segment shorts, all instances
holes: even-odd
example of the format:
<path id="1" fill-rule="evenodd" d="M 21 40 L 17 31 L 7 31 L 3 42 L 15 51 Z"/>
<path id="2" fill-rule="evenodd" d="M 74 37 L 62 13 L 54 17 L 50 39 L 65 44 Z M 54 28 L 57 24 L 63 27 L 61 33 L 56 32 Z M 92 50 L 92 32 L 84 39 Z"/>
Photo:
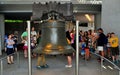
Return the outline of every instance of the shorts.
<path id="1" fill-rule="evenodd" d="M 111 47 L 112 56 L 119 55 L 119 47 Z"/>
<path id="2" fill-rule="evenodd" d="M 107 46 L 106 44 L 103 48 L 104 51 L 107 50 Z"/>
<path id="3" fill-rule="evenodd" d="M 103 49 L 103 46 L 97 46 L 97 50 L 99 51 L 103 51 L 104 47 Z"/>
<path id="4" fill-rule="evenodd" d="M 67 54 L 63 54 L 66 56 L 73 56 L 73 53 L 69 53 Z"/>
<path id="5" fill-rule="evenodd" d="M 28 50 L 28 46 L 23 46 L 23 48 L 24 50 Z"/>
<path id="6" fill-rule="evenodd" d="M 6 50 L 7 55 L 13 54 L 14 53 L 14 49 L 12 48 L 7 48 L 7 52 Z"/>

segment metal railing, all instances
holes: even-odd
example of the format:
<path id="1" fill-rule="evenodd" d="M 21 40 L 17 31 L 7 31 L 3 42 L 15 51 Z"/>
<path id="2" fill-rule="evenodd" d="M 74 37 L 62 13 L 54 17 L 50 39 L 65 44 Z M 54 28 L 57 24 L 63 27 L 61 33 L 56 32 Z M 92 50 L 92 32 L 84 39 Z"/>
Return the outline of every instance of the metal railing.
<path id="1" fill-rule="evenodd" d="M 13 56 L 16 58 L 14 60 L 16 60 L 16 62 L 15 62 L 17 65 L 16 65 L 16 69 L 19 68 L 20 65 L 19 65 L 19 60 L 21 60 L 19 59 L 20 56 L 19 56 L 19 52 L 15 52 L 16 53 L 11 54 L 0 59 L 0 75 L 4 75 L 4 71 L 5 71 L 5 69 L 4 69 L 4 65 L 6 66 L 6 70 L 8 68 L 8 65 L 6 65 L 7 64 L 7 61 L 6 60 L 8 56 L 14 55 Z M 6 64 L 5 64 L 6 63 Z M 15 66 L 14 67 L 15 67 Z M 9 74 L 9 73 L 8 73 Z"/>
<path id="2" fill-rule="evenodd" d="M 120 75 L 120 69 L 117 64 L 114 63 L 110 60 L 96 53 L 92 52 L 90 53 L 93 55 L 98 57 L 96 58 L 100 58 L 100 62 L 99 60 L 100 66 L 100 75 Z M 118 64 L 119 64 L 119 63 L 118 62 Z"/>

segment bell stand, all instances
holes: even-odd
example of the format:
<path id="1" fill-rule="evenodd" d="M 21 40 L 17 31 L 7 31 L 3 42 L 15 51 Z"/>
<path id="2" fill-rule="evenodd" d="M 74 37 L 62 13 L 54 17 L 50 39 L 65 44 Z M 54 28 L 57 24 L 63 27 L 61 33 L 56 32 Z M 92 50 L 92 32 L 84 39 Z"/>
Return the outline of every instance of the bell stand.
<path id="1" fill-rule="evenodd" d="M 76 62 L 75 75 L 79 75 L 79 37 L 78 39 L 79 35 L 79 21 L 76 21 Z M 30 21 L 27 21 L 28 35 L 28 75 L 32 75 L 32 72 L 31 63 L 32 65 L 31 60 L 31 53 L 30 40 L 30 30 L 31 24 L 30 26 Z"/>

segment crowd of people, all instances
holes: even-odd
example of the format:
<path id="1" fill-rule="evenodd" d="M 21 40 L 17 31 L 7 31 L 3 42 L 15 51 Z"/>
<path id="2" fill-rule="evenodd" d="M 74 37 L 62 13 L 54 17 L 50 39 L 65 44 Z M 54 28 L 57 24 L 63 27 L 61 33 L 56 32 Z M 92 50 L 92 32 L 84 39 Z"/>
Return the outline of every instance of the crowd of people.
<path id="1" fill-rule="evenodd" d="M 119 57 L 118 59 L 119 53 L 119 39 L 117 35 L 113 32 L 111 32 L 105 35 L 103 30 L 104 29 L 100 28 L 99 29 L 95 31 L 96 30 L 92 31 L 94 30 L 83 31 L 79 31 L 79 45 L 80 55 L 84 57 L 85 60 L 90 60 L 91 55 L 90 52 L 90 51 L 95 52 L 99 54 L 104 57 L 109 59 L 113 61 L 112 62 L 116 64 L 117 63 L 119 62 Z M 75 50 L 76 45 L 75 47 L 76 41 L 76 36 L 75 36 L 76 34 L 74 30 L 70 31 L 69 32 L 71 38 L 68 39 L 71 41 L 71 45 Z M 72 57 L 74 54 L 73 52 L 73 55 L 67 57 L 68 59 L 68 65 L 65 66 L 67 67 L 72 67 Z M 99 59 L 98 57 L 98 61 L 101 61 L 100 57 Z"/>
<path id="2" fill-rule="evenodd" d="M 119 62 L 118 58 L 119 52 L 119 39 L 115 33 L 113 32 L 109 33 L 106 35 L 105 35 L 103 30 L 104 29 L 100 28 L 96 31 L 94 30 L 83 31 L 79 31 L 79 45 L 80 55 L 84 56 L 85 61 L 86 60 L 90 60 L 90 56 L 91 57 L 90 51 L 94 52 L 98 52 L 101 56 L 108 58 L 111 58 L 114 63 L 118 63 Z M 7 59 L 8 64 L 12 64 L 14 63 L 13 58 L 13 54 L 16 50 L 17 52 L 17 39 L 19 37 L 13 34 L 10 34 L 6 40 L 5 43 L 5 50 L 8 56 Z M 32 50 L 39 44 L 41 36 L 41 31 L 38 33 L 36 32 L 34 27 L 32 27 L 31 30 L 31 50 Z M 70 44 L 76 51 L 76 35 L 75 30 L 71 30 L 66 32 L 66 37 L 69 45 Z M 26 31 L 23 32 L 21 36 L 22 42 L 24 44 L 23 48 L 24 52 L 24 57 L 27 58 L 28 56 L 28 43 L 27 39 L 29 38 L 27 38 L 28 34 L 27 29 L 26 27 Z M 32 57 L 34 57 L 38 56 L 37 64 L 37 68 L 45 67 L 49 67 L 48 66 L 46 63 L 45 56 L 43 55 L 37 55 L 33 53 L 32 52 Z M 68 64 L 64 66 L 68 68 L 72 67 L 72 58 L 75 54 L 74 52 L 73 54 L 67 55 L 67 58 Z M 100 61 L 100 59 L 97 60 Z"/>
<path id="3" fill-rule="evenodd" d="M 44 55 L 40 55 L 33 53 L 33 49 L 40 43 L 41 37 L 41 31 L 37 32 L 39 33 L 36 32 L 34 27 L 32 27 L 31 30 L 31 38 L 30 36 L 31 40 L 31 57 L 36 57 L 37 56 L 38 57 L 37 64 L 36 68 L 37 66 L 37 68 L 48 67 L 47 63 L 46 65 L 45 56 Z M 15 50 L 17 53 L 18 43 L 18 36 L 13 34 L 9 34 L 9 35 L 5 37 L 5 52 L 6 52 L 8 56 L 7 57 L 7 63 L 9 64 L 13 64 L 14 62 L 14 56 L 13 58 Z M 23 44 L 23 49 L 22 47 L 24 54 L 24 58 L 28 58 L 28 30 L 26 27 L 26 29 L 21 35 L 21 41 L 22 39 L 21 43 Z"/>

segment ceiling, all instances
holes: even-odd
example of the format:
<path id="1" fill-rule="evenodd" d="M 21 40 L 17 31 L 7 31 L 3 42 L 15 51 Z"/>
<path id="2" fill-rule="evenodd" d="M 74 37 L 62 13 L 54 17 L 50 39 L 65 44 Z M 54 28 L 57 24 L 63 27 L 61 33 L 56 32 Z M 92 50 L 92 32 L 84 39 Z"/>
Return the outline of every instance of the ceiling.
<path id="1" fill-rule="evenodd" d="M 6 13 L 5 16 L 6 19 L 11 20 L 19 19 L 20 20 L 29 20 L 31 15 L 33 14 L 31 13 Z M 82 22 L 88 22 L 90 21 L 86 18 L 84 13 L 75 13 L 74 15 L 77 21 L 78 20 Z M 94 20 L 94 14 L 89 14 L 90 17 L 93 23 Z"/>
<path id="2" fill-rule="evenodd" d="M 0 4 L 33 4 L 35 2 L 39 2 L 43 3 L 53 1 L 64 3 L 67 2 L 72 2 L 74 4 L 87 4 L 85 3 L 90 4 L 101 4 L 102 2 L 102 0 L 0 0 Z"/>
<path id="3" fill-rule="evenodd" d="M 75 18 L 82 21 L 89 21 L 85 18 L 84 14 L 85 16 L 85 12 L 86 13 L 90 14 L 90 16 L 93 22 L 94 19 L 93 16 L 96 12 L 97 13 L 101 12 L 101 5 L 91 4 L 86 4 L 82 4 L 82 2 L 84 3 L 86 1 L 86 2 L 89 1 L 95 1 L 95 0 L 0 0 L 0 14 L 4 14 L 5 15 L 5 19 L 11 19 L 16 20 L 14 19 L 25 20 L 30 20 L 30 18 L 32 15 L 32 6 L 33 2 L 41 2 L 43 3 L 51 1 L 58 1 L 63 3 L 66 2 L 72 2 L 74 5 L 73 11 L 76 12 L 73 14 L 77 17 Z M 78 3 L 80 3 L 81 1 L 81 4 Z M 100 0 L 97 0 L 98 1 Z"/>

